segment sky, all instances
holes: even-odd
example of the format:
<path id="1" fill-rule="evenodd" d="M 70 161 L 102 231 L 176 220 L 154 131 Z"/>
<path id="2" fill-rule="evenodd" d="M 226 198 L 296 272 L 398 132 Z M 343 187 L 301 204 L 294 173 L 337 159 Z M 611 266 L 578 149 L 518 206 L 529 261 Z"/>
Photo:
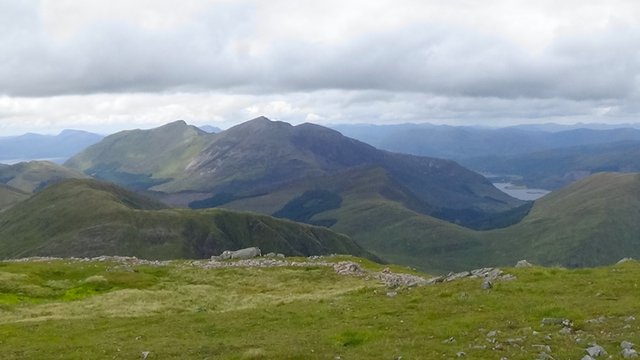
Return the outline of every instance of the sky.
<path id="1" fill-rule="evenodd" d="M 27 132 L 54 133 L 67 128 L 107 133 L 125 129 L 154 127 L 180 118 L 194 125 L 208 124 L 225 128 L 259 116 L 295 123 L 312 122 L 321 124 L 430 122 L 439 124 L 501 126 L 530 123 L 636 123 L 640 116 L 640 2 L 608 0 L 521 1 L 517 0 L 363 0 L 266 0 L 0 0 L 0 136 Z"/>

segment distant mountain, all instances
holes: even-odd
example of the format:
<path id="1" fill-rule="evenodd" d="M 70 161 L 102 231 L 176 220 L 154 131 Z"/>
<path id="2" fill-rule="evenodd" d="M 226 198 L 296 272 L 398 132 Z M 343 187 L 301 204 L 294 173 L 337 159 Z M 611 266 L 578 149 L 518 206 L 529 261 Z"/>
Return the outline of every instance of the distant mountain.
<path id="1" fill-rule="evenodd" d="M 347 237 L 321 227 L 315 227 L 253 214 L 232 212 L 218 209 L 197 211 L 181 209 L 168 209 L 162 204 L 113 185 L 90 180 L 69 180 L 52 186 L 0 214 L 0 258 L 11 258 L 31 256 L 73 256 L 126 255 L 152 259 L 205 258 L 223 251 L 258 245 L 264 252 L 279 252 L 288 255 L 305 256 L 338 253 L 369 257 L 373 257 Z"/>
<path id="2" fill-rule="evenodd" d="M 82 179 L 88 177 L 84 174 L 47 161 L 31 161 L 19 163 L 13 165 L 0 167 L 0 183 L 11 187 L 25 193 L 31 193 L 36 192 L 49 185 L 68 179 Z"/>
<path id="3" fill-rule="evenodd" d="M 553 149 L 625 141 L 640 141 L 640 129 L 623 128 L 599 130 L 586 128 L 558 130 L 549 126 L 528 127 L 486 128 L 422 124 L 378 125 L 337 125 L 331 126 L 345 135 L 368 143 L 382 149 L 410 154 L 439 157 L 462 161 L 466 159 L 484 156 L 510 156 Z"/>
<path id="4" fill-rule="evenodd" d="M 223 130 L 218 127 L 209 125 L 202 125 L 204 126 L 199 126 L 199 129 L 208 133 L 218 133 L 222 131 Z"/>
<path id="5" fill-rule="evenodd" d="M 206 134 L 181 122 L 146 131 L 125 132 L 112 135 L 68 161 L 66 165 L 91 175 L 137 189 L 144 189 L 170 203 L 195 207 L 225 206 L 239 199 L 257 199 L 282 206 L 309 191 L 324 190 L 326 182 L 333 177 L 342 178 L 367 173 L 367 169 L 379 169 L 389 176 L 389 196 L 402 193 L 403 203 L 416 211 L 464 223 L 476 215 L 506 211 L 523 204 L 496 189 L 483 177 L 451 161 L 385 152 L 321 126 L 309 124 L 295 126 L 282 122 L 274 122 L 262 117 L 247 122 L 217 134 Z M 294 184 L 314 184 L 300 186 L 300 193 L 283 196 L 283 192 Z M 289 207 L 288 211 L 280 212 L 294 218 Z M 248 206 L 242 210 L 257 210 Z"/>
<path id="6" fill-rule="evenodd" d="M 640 141 L 628 141 L 603 144 L 588 145 L 543 151 L 512 156 L 494 156 L 474 158 L 461 161 L 479 171 L 497 174 L 512 174 L 521 177 L 519 181 L 531 187 L 550 189 L 558 189 L 567 185 L 572 182 L 598 172 L 640 172 Z"/>
<path id="7" fill-rule="evenodd" d="M 45 135 L 28 133 L 20 136 L 6 137 L 0 137 L 0 162 L 7 162 L 9 161 L 13 163 L 27 160 L 42 159 L 40 160 L 48 159 L 62 162 L 73 155 L 98 142 L 104 137 L 104 136 L 87 132 L 75 130 L 65 130 L 57 135 Z"/>
<path id="8" fill-rule="evenodd" d="M 516 128 L 525 130 L 529 130 L 551 132 L 555 132 L 580 129 L 603 130 L 612 130 L 626 128 L 640 129 L 640 123 L 622 123 L 616 124 L 594 123 L 559 124 L 551 123 L 546 123 L 542 124 L 527 124 L 511 126 L 511 128 Z"/>

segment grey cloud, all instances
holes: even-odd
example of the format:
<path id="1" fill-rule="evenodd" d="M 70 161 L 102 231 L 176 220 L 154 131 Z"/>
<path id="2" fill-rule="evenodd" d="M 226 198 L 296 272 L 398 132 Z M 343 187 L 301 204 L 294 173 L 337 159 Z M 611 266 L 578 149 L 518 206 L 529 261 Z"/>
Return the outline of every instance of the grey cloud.
<path id="1" fill-rule="evenodd" d="M 258 94 L 334 89 L 390 92 L 413 92 L 439 96 L 468 98 L 537 99 L 562 99 L 586 101 L 621 98 L 637 95 L 638 86 L 640 29 L 611 29 L 594 37 L 560 38 L 542 53 L 532 53 L 503 39 L 477 33 L 472 30 L 432 24 L 413 24 L 392 32 L 370 33 L 335 44 L 314 44 L 286 39 L 271 45 L 265 53 L 256 56 L 242 47 L 242 43 L 255 35 L 254 24 L 258 15 L 252 7 L 241 4 L 217 5 L 194 21 L 172 30 L 150 30 L 125 22 L 96 23 L 67 39 L 53 39 L 43 28 L 32 2 L 0 0 L 0 18 L 7 29 L 0 36 L 0 93 L 12 96 L 45 96 L 65 94 L 222 90 Z"/>
<path id="2" fill-rule="evenodd" d="M 369 34 L 340 48 L 324 48 L 293 46 L 298 49 L 302 48 L 294 58 L 286 56 L 294 52 L 279 48 L 277 56 L 283 56 L 278 62 L 300 64 L 293 71 L 285 72 L 280 79 L 282 86 L 293 86 L 305 89 L 313 89 L 318 87 L 352 89 L 379 89 L 422 92 L 451 96 L 557 98 L 582 100 L 627 97 L 637 88 L 636 76 L 640 71 L 640 63 L 633 53 L 640 45 L 640 32 L 628 31 L 621 36 L 618 31 L 611 31 L 600 35 L 598 41 L 592 42 L 587 38 L 560 40 L 541 54 L 530 53 L 507 42 L 454 29 L 436 28 L 424 25 L 411 27 L 392 34 Z"/>

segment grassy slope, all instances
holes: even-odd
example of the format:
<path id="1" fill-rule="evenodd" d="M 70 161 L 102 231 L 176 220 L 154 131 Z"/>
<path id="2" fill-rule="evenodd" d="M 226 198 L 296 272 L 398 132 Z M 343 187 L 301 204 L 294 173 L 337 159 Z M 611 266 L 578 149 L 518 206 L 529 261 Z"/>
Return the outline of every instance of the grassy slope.
<path id="1" fill-rule="evenodd" d="M 488 231 L 474 231 L 431 218 L 410 213 L 403 209 L 394 208 L 389 204 L 375 203 L 369 208 L 360 207 L 352 210 L 347 222 L 338 223 L 334 228 L 347 234 L 357 234 L 352 237 L 364 246 L 388 260 L 427 269 L 443 271 L 491 265 L 508 265 L 525 258 L 540 264 L 571 266 L 595 266 L 614 262 L 626 256 L 640 257 L 638 242 L 640 210 L 640 174 L 601 173 L 593 176 L 547 196 L 536 202 L 528 215 L 519 223 L 506 228 Z M 365 219 L 360 224 L 357 220 L 359 215 Z"/>
<path id="2" fill-rule="evenodd" d="M 96 173 L 106 180 L 134 181 L 128 178 L 132 176 L 150 176 L 149 185 L 178 176 L 182 173 L 188 163 L 202 148 L 211 135 L 181 121 L 177 121 L 152 130 L 138 130 L 124 131 L 107 137 L 101 142 L 90 147 L 67 161 L 65 165 L 71 168 L 91 174 Z M 133 179 L 139 182 L 140 178 Z"/>
<path id="3" fill-rule="evenodd" d="M 342 199 L 341 208 L 314 215 L 313 221 L 337 220 L 332 229 L 350 236 L 367 249 L 388 261 L 440 272 L 492 265 L 510 265 L 523 258 L 542 264 L 572 266 L 592 266 L 611 263 L 625 256 L 640 257 L 637 236 L 640 232 L 640 225 L 636 220 L 640 215 L 640 175 L 608 173 L 598 174 L 538 200 L 528 215 L 519 223 L 506 228 L 488 231 L 475 231 L 412 211 L 409 206 L 403 205 L 401 196 L 390 196 L 386 191 L 391 181 L 381 169 L 369 169 L 358 176 L 350 176 L 350 186 L 346 186 L 338 179 L 333 179 Z M 262 199 L 246 199 L 229 204 L 238 208 L 249 206 L 262 206 L 263 211 L 276 211 L 277 206 L 270 208 L 261 203 Z M 293 186 L 280 196 L 279 207 L 289 197 L 301 194 L 308 185 L 297 187 Z M 323 189 L 332 190 L 330 183 L 325 183 Z"/>
<path id="4" fill-rule="evenodd" d="M 640 257 L 639 239 L 640 225 L 637 220 L 640 216 L 640 174 L 600 173 L 545 196 L 536 203 L 527 217 L 520 223 L 506 229 L 488 232 L 486 238 L 492 240 L 494 249 L 499 255 L 497 259 L 505 260 L 521 257 L 547 264 L 561 264 L 567 266 L 591 266 L 614 262 L 625 256 Z"/>
<path id="5" fill-rule="evenodd" d="M 457 358 L 457 352 L 464 351 L 470 359 L 537 359 L 542 349 L 533 345 L 548 345 L 555 359 L 580 359 L 588 343 L 596 342 L 618 359 L 620 341 L 640 342 L 639 320 L 626 319 L 640 313 L 640 290 L 635 285 L 640 274 L 640 266 L 636 261 L 606 268 L 573 270 L 550 268 L 507 269 L 518 280 L 496 283 L 492 291 L 480 290 L 480 280 L 465 280 L 412 289 L 399 289 L 396 297 L 386 296 L 387 290 L 374 280 L 337 276 L 331 268 L 223 269 L 199 269 L 179 262 L 163 267 L 144 265 L 125 266 L 108 262 L 70 263 L 63 260 L 39 263 L 0 263 L 0 356 L 4 359 L 42 358 L 57 359 L 135 359 L 148 350 L 150 359 L 328 359 L 339 357 L 346 359 L 422 359 Z M 557 325 L 541 326 L 544 317 L 567 318 L 573 320 L 575 331 L 571 334 L 561 334 Z M 487 333 L 496 330 L 495 342 L 490 342 Z M 452 344 L 444 341 L 452 337 L 456 340 Z"/>
<path id="6" fill-rule="evenodd" d="M 30 193 L 40 190 L 50 184 L 66 179 L 78 179 L 87 178 L 87 176 L 81 173 L 47 161 L 31 161 L 29 162 L 24 162 L 9 166 L 0 168 L 0 182 L 25 192 Z"/>
<path id="7" fill-rule="evenodd" d="M 274 213 L 283 207 L 289 199 L 302 195 L 309 188 L 328 190 L 339 194 L 342 199 L 340 208 L 319 213 L 312 217 L 312 222 L 335 222 L 331 229 L 350 236 L 365 248 L 387 261 L 408 265 L 431 271 L 447 271 L 481 265 L 487 258 L 485 252 L 488 248 L 477 232 L 421 213 L 429 210 L 418 203 L 391 179 L 383 168 L 360 168 L 342 176 L 321 178 L 294 183 L 283 190 L 259 197 L 238 200 L 224 205 L 225 208 L 237 210 L 252 209 L 266 213 Z M 411 210 L 420 208 L 421 212 Z"/>
<path id="8" fill-rule="evenodd" d="M 21 201 L 26 199 L 29 195 L 25 192 L 0 183 L 0 211 L 9 207 Z"/>
<path id="9" fill-rule="evenodd" d="M 265 252 L 280 252 L 291 255 L 305 255 L 335 253 L 346 253 L 366 256 L 366 252 L 347 237 L 336 234 L 324 228 L 303 225 L 266 216 L 217 210 L 196 211 L 181 209 L 165 209 L 163 205 L 111 185 L 92 181 L 71 180 L 48 188 L 44 191 L 0 214 L 0 257 L 16 257 L 38 255 L 72 256 L 131 255 L 147 258 L 204 258 L 221 252 L 251 246 L 259 246 Z"/>

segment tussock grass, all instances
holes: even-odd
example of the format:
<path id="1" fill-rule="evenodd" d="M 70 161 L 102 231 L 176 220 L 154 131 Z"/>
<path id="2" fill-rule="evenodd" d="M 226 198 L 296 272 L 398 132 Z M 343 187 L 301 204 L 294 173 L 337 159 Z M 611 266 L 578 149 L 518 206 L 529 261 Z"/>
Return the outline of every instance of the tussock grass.
<path id="1" fill-rule="evenodd" d="M 549 268 L 504 269 L 518 277 L 513 281 L 496 283 L 491 291 L 480 289 L 480 280 L 469 279 L 419 288 L 396 289 L 397 295 L 387 296 L 388 290 L 375 281 L 364 278 L 338 276 L 329 267 L 251 269 L 241 268 L 201 269 L 180 261 L 161 267 L 59 261 L 40 263 L 0 263 L 0 277 L 13 286 L 5 286 L 0 293 L 0 359 L 40 358 L 63 359 L 140 359 L 142 351 L 150 351 L 148 359 L 330 359 L 339 356 L 344 359 L 423 359 L 456 358 L 456 352 L 464 351 L 470 359 L 535 359 L 541 350 L 533 345 L 549 345 L 556 360 L 581 358 L 588 343 L 595 342 L 603 346 L 617 359 L 621 340 L 640 343 L 639 263 L 635 262 L 600 268 L 573 270 Z M 561 334 L 559 325 L 541 325 L 544 317 L 569 318 L 574 325 L 572 334 Z M 76 299 L 64 298 L 69 289 L 82 289 L 90 285 L 94 291 Z M 381 266 L 351 258 L 373 268 Z M 493 343 L 487 334 L 491 331 L 497 332 Z M 42 293 L 33 291 L 32 287 L 47 289 Z"/>

